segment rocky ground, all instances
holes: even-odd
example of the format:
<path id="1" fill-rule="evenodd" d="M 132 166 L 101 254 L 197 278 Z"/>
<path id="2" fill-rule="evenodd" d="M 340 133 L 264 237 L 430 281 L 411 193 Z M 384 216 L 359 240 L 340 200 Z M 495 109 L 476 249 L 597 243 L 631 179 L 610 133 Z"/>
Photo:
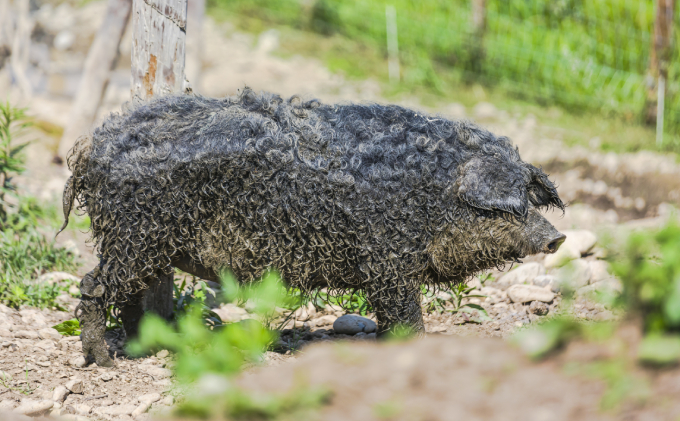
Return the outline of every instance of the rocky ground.
<path id="1" fill-rule="evenodd" d="M 600 417 L 594 413 L 603 389 L 601 384 L 565 377 L 554 363 L 533 366 L 496 337 L 506 338 L 518 329 L 565 309 L 586 320 L 607 320 L 620 317 L 595 299 L 621 290 L 620 282 L 609 273 L 598 238 L 607 230 L 657 226 L 672 215 L 672 206 L 680 204 L 680 167 L 672 157 L 646 152 L 619 155 L 597 150 L 597 139 L 592 139 L 590 148 L 568 148 L 563 144 L 564 130 L 544 126 L 531 115 L 514 115 L 483 102 L 470 109 L 454 102 L 430 111 L 452 118 L 470 118 L 515 141 L 524 159 L 545 168 L 558 183 L 561 197 L 572 203 L 565 212 L 546 215 L 569 238 L 556 255 L 531 257 L 504 272 L 495 271 L 470 283 L 474 289 L 459 303 L 452 291 L 437 291 L 423 297 L 424 317 L 429 340 L 385 347 L 376 345 L 372 315 L 346 317 L 341 308 L 306 306 L 296 311 L 265 359 L 264 367 L 242 381 L 250 388 L 285 387 L 298 371 L 307 372 L 312 384 L 333 383 L 336 389 L 344 391 L 326 413 L 328 419 L 348 419 L 342 408 L 350 408 L 352 419 L 369 419 L 394 410 L 392 402 L 408 397 L 403 405 L 409 412 L 428 404 L 437 411 L 430 419 L 460 418 L 549 420 Z M 85 363 L 78 337 L 63 337 L 50 327 L 72 318 L 77 300 L 75 292 L 59 297 L 65 311 L 0 308 L 0 411 L 36 416 L 50 414 L 68 419 L 144 419 L 151 412 L 168 410 L 176 395 L 169 369 L 173 357 L 165 352 L 143 359 L 129 359 L 123 352 L 124 334 L 118 329 L 107 333 L 108 346 L 116 355 L 116 366 L 109 369 Z M 291 95 L 296 93 L 328 100 L 380 100 L 380 85 L 372 81 L 352 82 L 333 74 L 315 60 L 299 57 L 285 59 L 276 55 L 278 35 L 270 30 L 257 38 L 207 20 L 204 35 L 207 40 L 200 79 L 194 85 L 197 92 L 213 96 L 232 94 L 244 85 Z M 34 16 L 42 31 L 31 53 L 36 90 L 30 99 L 23 98 L 12 84 L 6 67 L 0 70 L 0 91 L 15 103 L 25 105 L 39 121 L 64 127 L 86 52 L 103 14 L 105 2 L 89 2 L 80 9 L 66 3 L 42 9 Z M 28 149 L 28 171 L 17 180 L 22 190 L 47 201 L 59 197 L 68 174 L 64 167 L 52 163 L 58 138 L 35 130 L 27 133 L 26 139 L 36 139 Z M 97 261 L 85 240 L 88 234 L 69 230 L 56 240 L 80 254 L 83 265 L 77 274 L 49 274 L 38 281 L 76 283 Z M 99 116 L 119 108 L 129 95 L 129 50 L 125 41 Z M 254 317 L 244 308 L 227 303 L 214 309 L 226 323 Z M 357 359 L 343 359 L 334 346 L 323 342 L 351 343 Z M 485 308 L 488 318 L 476 311 L 459 311 L 468 302 Z M 678 391 L 679 380 L 672 376 L 665 380 L 666 390 Z M 567 310 L 561 303 L 566 293 L 574 292 L 574 305 Z M 525 390 L 526 400 L 512 401 L 511 390 Z M 415 100 L 406 98 L 402 104 L 422 108 Z M 374 409 L 375 402 L 385 403 L 384 409 Z M 506 416 L 492 408 L 508 408 Z M 530 404 L 533 412 L 522 412 Z"/>

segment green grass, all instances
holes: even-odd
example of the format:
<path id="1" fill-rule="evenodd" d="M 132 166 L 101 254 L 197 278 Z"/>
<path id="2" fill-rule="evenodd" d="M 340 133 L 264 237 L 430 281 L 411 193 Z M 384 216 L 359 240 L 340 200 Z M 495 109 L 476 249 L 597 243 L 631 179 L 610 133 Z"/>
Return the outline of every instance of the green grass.
<path id="1" fill-rule="evenodd" d="M 515 115 L 534 114 L 549 134 L 570 144 L 588 144 L 597 136 L 602 149 L 607 151 L 626 152 L 644 149 L 656 150 L 654 128 L 641 124 L 646 97 L 644 78 L 648 61 L 649 35 L 653 21 L 653 7 L 650 2 L 627 0 L 608 0 L 600 2 L 587 2 L 580 0 L 511 2 L 492 0 L 488 2 L 488 28 L 484 42 L 485 54 L 481 60 L 475 49 L 476 42 L 471 33 L 468 0 L 414 2 L 405 0 L 365 2 L 356 0 L 321 0 L 305 3 L 291 0 L 259 1 L 210 0 L 209 12 L 219 20 L 230 20 L 238 29 L 256 33 L 273 27 L 281 30 L 281 53 L 285 55 L 302 54 L 320 59 L 333 71 L 342 73 L 352 79 L 372 78 L 382 82 L 385 97 L 418 96 L 424 105 L 436 106 L 453 101 L 469 106 L 486 99 Z M 398 84 L 390 84 L 387 77 L 385 30 L 385 6 L 388 2 L 397 8 L 402 79 Z M 663 151 L 680 153 L 680 137 L 675 134 L 680 124 L 680 86 L 674 82 L 669 85 L 666 117 L 667 129 Z M 680 60 L 674 58 L 670 68 L 671 76 L 680 70 Z"/>

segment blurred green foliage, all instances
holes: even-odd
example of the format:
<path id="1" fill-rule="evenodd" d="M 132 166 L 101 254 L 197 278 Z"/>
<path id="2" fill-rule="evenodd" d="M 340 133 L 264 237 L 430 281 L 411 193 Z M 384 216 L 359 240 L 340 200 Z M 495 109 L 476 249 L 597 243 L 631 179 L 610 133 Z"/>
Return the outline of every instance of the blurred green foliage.
<path id="1" fill-rule="evenodd" d="M 62 335 L 67 336 L 79 336 L 81 333 L 79 321 L 76 319 L 72 319 L 65 321 L 52 327 L 56 330 Z"/>
<path id="2" fill-rule="evenodd" d="M 261 395 L 255 396 L 233 386 L 232 378 L 243 370 L 244 364 L 262 361 L 263 353 L 277 336 L 257 320 L 244 320 L 238 323 L 216 326 L 206 322 L 201 304 L 194 301 L 173 325 L 153 315 L 145 316 L 141 323 L 139 338 L 128 346 L 128 352 L 134 355 L 140 355 L 159 349 L 166 349 L 174 353 L 173 369 L 180 385 L 192 385 L 194 391 L 177 404 L 176 415 L 189 418 L 240 419 L 299 419 L 300 415 L 315 408 L 327 398 L 327 392 L 318 389 L 312 390 L 297 388 L 284 395 Z M 285 290 L 277 273 L 271 272 L 264 276 L 262 280 L 243 287 L 239 286 L 231 275 L 225 274 L 222 278 L 223 299 L 232 302 L 251 302 L 253 311 L 260 320 L 266 320 L 274 314 L 277 304 L 284 299 Z"/>
<path id="3" fill-rule="evenodd" d="M 209 0 L 208 5 L 213 14 L 232 20 L 239 29 L 259 32 L 279 25 L 350 40 L 380 56 L 372 59 L 369 54 L 357 58 L 357 50 L 339 42 L 325 59 L 332 69 L 341 70 L 351 76 L 378 76 L 387 80 L 385 7 L 392 4 L 397 10 L 398 38 L 402 73 L 401 88 L 425 87 L 449 96 L 456 96 L 461 82 L 478 82 L 516 96 L 547 105 L 558 104 L 578 113 L 595 111 L 604 116 L 616 116 L 625 120 L 640 122 L 644 118 L 651 39 L 654 20 L 654 6 L 652 1 L 626 0 L 587 1 L 583 0 L 487 0 L 487 23 L 483 40 L 473 31 L 471 13 L 471 0 L 430 0 L 426 1 L 398 0 L 319 0 L 304 2 L 293 0 Z M 669 67 L 666 109 L 667 133 L 672 134 L 680 125 L 680 56 L 674 50 Z M 679 150 L 678 139 L 674 135 L 666 149 Z"/>
<path id="4" fill-rule="evenodd" d="M 13 177 L 23 172 L 25 159 L 21 153 L 27 143 L 16 144 L 16 136 L 28 126 L 23 109 L 17 109 L 7 103 L 0 106 L 0 303 L 14 307 L 25 305 L 40 307 L 61 307 L 55 302 L 56 297 L 68 290 L 69 285 L 47 284 L 34 282 L 39 275 L 51 271 L 74 271 L 77 267 L 76 257 L 69 251 L 56 245 L 53 239 L 49 239 L 37 228 L 41 223 L 53 227 L 59 224 L 55 206 L 41 205 L 33 198 L 16 196 L 16 187 L 12 182 Z M 7 201 L 10 196 L 15 200 Z"/>

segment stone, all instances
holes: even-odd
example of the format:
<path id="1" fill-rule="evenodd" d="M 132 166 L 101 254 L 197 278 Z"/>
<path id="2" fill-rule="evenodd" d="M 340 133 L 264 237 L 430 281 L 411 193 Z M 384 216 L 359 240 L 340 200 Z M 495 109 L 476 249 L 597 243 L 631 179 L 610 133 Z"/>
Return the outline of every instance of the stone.
<path id="1" fill-rule="evenodd" d="M 512 302 L 524 303 L 534 301 L 539 301 L 547 303 L 553 301 L 555 294 L 550 290 L 532 285 L 521 285 L 512 285 L 507 291 L 508 296 Z"/>
<path id="2" fill-rule="evenodd" d="M 174 396 L 170 395 L 167 395 L 169 396 L 165 396 L 161 401 L 162 406 L 163 405 L 170 406 L 174 404 Z"/>
<path id="3" fill-rule="evenodd" d="M 169 355 L 169 351 L 167 350 L 160 350 L 156 355 L 157 358 L 165 358 Z"/>
<path id="4" fill-rule="evenodd" d="M 223 322 L 228 323 L 238 322 L 248 315 L 246 310 L 232 303 L 226 303 L 228 304 L 223 304 L 219 307 L 212 310 L 215 313 L 220 317 Z"/>
<path id="5" fill-rule="evenodd" d="M 590 271 L 591 273 L 590 282 L 593 283 L 613 278 L 613 275 L 609 271 L 609 265 L 606 261 L 600 260 L 593 261 L 589 261 Z"/>
<path id="6" fill-rule="evenodd" d="M 158 393 L 150 393 L 138 397 L 138 401 L 141 403 L 148 403 L 149 405 L 160 400 L 162 396 Z"/>
<path id="7" fill-rule="evenodd" d="M 476 119 L 483 120 L 487 120 L 496 118 L 498 114 L 498 110 L 493 104 L 486 102 L 480 102 L 475 105 L 472 111 Z"/>
<path id="8" fill-rule="evenodd" d="M 577 259 L 581 257 L 581 253 L 576 245 L 568 241 L 569 237 L 567 239 L 554 254 L 548 254 L 545 258 L 543 264 L 548 269 L 561 267 L 565 265 L 571 261 Z"/>
<path id="9" fill-rule="evenodd" d="M 93 410 L 93 413 L 97 415 L 107 415 L 117 417 L 124 415 L 130 415 L 134 412 L 137 407 L 131 404 L 117 404 L 113 405 L 104 407 L 98 407 Z"/>
<path id="10" fill-rule="evenodd" d="M 23 323 L 34 328 L 41 328 L 47 326 L 47 322 L 46 318 L 44 314 L 37 310 L 27 309 L 23 309 L 19 311 Z"/>
<path id="11" fill-rule="evenodd" d="M 83 416 L 89 415 L 92 409 L 92 407 L 88 405 L 83 403 L 84 404 L 78 404 L 74 405 L 74 408 L 77 414 Z"/>
<path id="12" fill-rule="evenodd" d="M 80 368 L 84 367 L 87 363 L 86 360 L 83 356 L 79 356 L 69 361 L 69 364 L 75 367 Z"/>
<path id="13" fill-rule="evenodd" d="M 295 311 L 294 316 L 295 319 L 301 321 L 307 321 L 311 319 L 316 313 L 316 309 L 310 301 L 306 306 L 302 306 Z"/>
<path id="14" fill-rule="evenodd" d="M 541 316 L 548 314 L 549 310 L 549 308 L 547 304 L 543 302 L 539 301 L 532 301 L 529 307 L 529 312 L 536 315 Z"/>
<path id="15" fill-rule="evenodd" d="M 172 376 L 172 371 L 168 369 L 160 367 L 153 365 L 140 365 L 140 369 L 144 371 L 150 375 L 153 376 L 155 380 L 163 379 Z"/>
<path id="16" fill-rule="evenodd" d="M 151 405 L 150 403 L 141 403 L 140 405 L 136 407 L 134 411 L 131 414 L 132 417 L 135 418 L 146 412 L 147 412 Z"/>
<path id="17" fill-rule="evenodd" d="M 55 342 L 51 339 L 44 339 L 34 344 L 34 347 L 40 348 L 45 351 L 52 351 L 56 350 L 56 346 Z"/>
<path id="18" fill-rule="evenodd" d="M 83 382 L 81 379 L 73 379 L 69 381 L 64 385 L 70 392 L 77 394 L 82 394 L 83 392 L 84 387 Z"/>
<path id="19" fill-rule="evenodd" d="M 360 332 L 369 333 L 376 331 L 377 327 L 375 322 L 367 318 L 356 315 L 348 314 L 349 315 L 344 315 L 335 320 L 333 324 L 333 328 L 335 332 L 341 334 L 354 335 Z"/>
<path id="20" fill-rule="evenodd" d="M 68 283 L 78 283 L 82 280 L 80 278 L 74 275 L 64 272 L 60 272 L 52 272 L 46 273 L 37 278 L 36 282 L 41 283 L 53 284 L 56 283 L 62 283 L 65 281 Z"/>
<path id="21" fill-rule="evenodd" d="M 607 321 L 612 320 L 616 317 L 614 315 L 611 311 L 607 310 L 606 310 L 596 313 L 592 319 L 592 320 L 597 321 Z"/>
<path id="22" fill-rule="evenodd" d="M 314 320 L 316 325 L 317 326 L 321 326 L 332 325 L 338 317 L 333 315 L 325 315 L 320 317 L 319 317 Z"/>
<path id="23" fill-rule="evenodd" d="M 37 332 L 33 331 L 24 330 L 21 330 L 14 332 L 13 336 L 16 338 L 23 339 L 39 339 L 39 336 Z"/>
<path id="24" fill-rule="evenodd" d="M 521 265 L 508 272 L 500 278 L 498 282 L 508 285 L 531 283 L 537 276 L 545 275 L 546 271 L 545 267 L 541 263 L 535 262 L 530 262 Z"/>
<path id="25" fill-rule="evenodd" d="M 25 399 L 13 412 L 29 416 L 38 416 L 46 413 L 54 406 L 54 402 L 50 400 L 42 400 L 36 401 L 28 399 Z"/>
<path id="26" fill-rule="evenodd" d="M 598 301 L 605 296 L 614 297 L 620 294 L 623 288 L 620 280 L 614 278 L 601 281 L 577 289 L 575 293 L 576 297 L 590 299 Z"/>
<path id="27" fill-rule="evenodd" d="M 113 380 L 114 376 L 112 373 L 108 372 L 104 372 L 100 377 L 101 380 L 107 382 Z"/>
<path id="28" fill-rule="evenodd" d="M 552 275 L 541 275 L 534 278 L 534 279 L 532 283 L 536 286 L 541 287 L 552 287 L 556 282 L 556 278 Z"/>
<path id="29" fill-rule="evenodd" d="M 572 261 L 568 264 L 558 269 L 555 274 L 561 291 L 568 289 L 575 290 L 589 284 L 591 275 L 590 266 L 587 261 L 580 259 Z"/>
<path id="30" fill-rule="evenodd" d="M 8 338 L 12 338 L 13 336 L 12 332 L 9 329 L 5 328 L 0 328 L 0 337 Z"/>
<path id="31" fill-rule="evenodd" d="M 581 257 L 591 251 L 597 242 L 597 236 L 590 231 L 586 230 L 567 230 L 562 233 L 567 236 L 563 246 L 568 243 L 580 253 Z"/>
<path id="32" fill-rule="evenodd" d="M 45 329 L 40 329 L 38 332 L 39 337 L 43 339 L 51 339 L 57 341 L 59 341 L 62 337 L 62 336 L 56 329 L 52 328 L 43 328 Z"/>
<path id="33" fill-rule="evenodd" d="M 55 388 L 53 392 L 52 399 L 54 402 L 58 402 L 60 403 L 64 401 L 66 397 L 69 393 L 69 390 L 64 386 L 60 385 L 56 387 Z"/>

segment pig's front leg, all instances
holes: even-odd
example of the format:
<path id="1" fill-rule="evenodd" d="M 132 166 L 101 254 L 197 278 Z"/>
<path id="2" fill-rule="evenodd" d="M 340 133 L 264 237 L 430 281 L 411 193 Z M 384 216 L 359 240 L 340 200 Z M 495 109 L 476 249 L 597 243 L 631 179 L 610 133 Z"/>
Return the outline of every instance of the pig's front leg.
<path id="1" fill-rule="evenodd" d="M 108 349 L 106 345 L 104 337 L 106 329 L 106 314 L 107 308 L 105 300 L 103 297 L 105 290 L 105 286 L 98 282 L 99 269 L 98 268 L 88 273 L 82 280 L 80 286 L 82 297 L 81 301 L 76 310 L 76 316 L 79 320 L 81 329 L 81 334 L 82 348 L 85 355 L 93 357 L 97 365 L 101 367 L 109 367 L 113 366 L 113 362 L 109 356 Z"/>
<path id="2" fill-rule="evenodd" d="M 415 283 L 403 279 L 399 279 L 395 282 L 380 288 L 370 288 L 366 290 L 368 300 L 375 312 L 377 320 L 377 336 L 381 337 L 392 333 L 402 334 L 406 332 L 419 337 L 424 336 L 425 331 L 420 302 L 422 297 L 419 286 Z"/>

